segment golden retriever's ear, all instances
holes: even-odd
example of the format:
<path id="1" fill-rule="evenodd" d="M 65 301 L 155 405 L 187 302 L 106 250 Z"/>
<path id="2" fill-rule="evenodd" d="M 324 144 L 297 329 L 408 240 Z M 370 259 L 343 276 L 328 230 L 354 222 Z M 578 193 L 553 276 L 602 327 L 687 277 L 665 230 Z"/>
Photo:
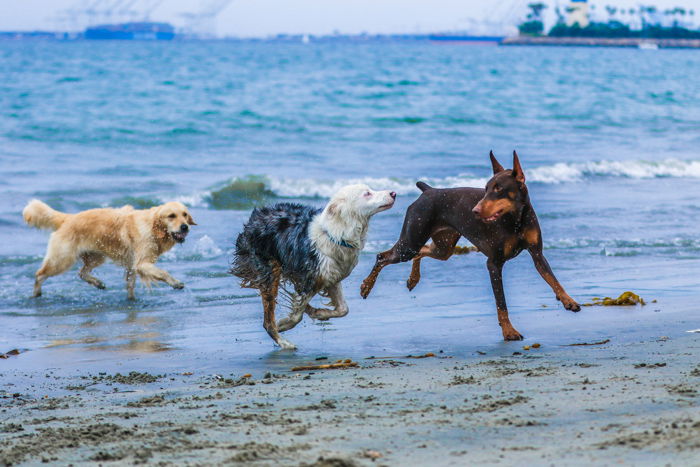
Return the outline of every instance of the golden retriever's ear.
<path id="1" fill-rule="evenodd" d="M 153 222 L 152 227 L 152 233 L 155 239 L 161 241 L 165 240 L 168 234 L 167 227 L 163 222 L 160 216 L 156 215 Z"/>
<path id="2" fill-rule="evenodd" d="M 187 221 L 188 225 L 197 225 L 197 224 L 194 220 L 192 216 L 188 212 L 186 216 Z"/>

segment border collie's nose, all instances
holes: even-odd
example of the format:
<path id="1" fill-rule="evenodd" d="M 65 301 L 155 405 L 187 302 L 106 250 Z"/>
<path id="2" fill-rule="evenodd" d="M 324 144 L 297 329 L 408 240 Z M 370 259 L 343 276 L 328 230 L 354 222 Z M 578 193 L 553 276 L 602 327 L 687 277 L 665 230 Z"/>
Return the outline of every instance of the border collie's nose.
<path id="1" fill-rule="evenodd" d="M 190 227 L 186 224 L 181 224 L 180 228 L 180 232 L 188 232 L 189 228 Z"/>
<path id="2" fill-rule="evenodd" d="M 389 193 L 390 196 L 394 199 L 395 199 L 397 195 L 396 192 L 393 191 Z"/>

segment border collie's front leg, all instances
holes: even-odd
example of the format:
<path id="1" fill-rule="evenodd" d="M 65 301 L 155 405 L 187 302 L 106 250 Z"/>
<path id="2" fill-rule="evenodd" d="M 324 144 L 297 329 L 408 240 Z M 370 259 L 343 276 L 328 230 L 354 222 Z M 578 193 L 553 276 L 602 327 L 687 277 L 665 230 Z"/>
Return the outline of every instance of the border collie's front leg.
<path id="1" fill-rule="evenodd" d="M 536 268 L 539 273 L 552 289 L 557 299 L 562 302 L 563 306 L 568 310 L 575 312 L 580 311 L 580 306 L 575 300 L 570 297 L 554 275 L 546 259 L 543 254 L 541 246 L 530 247 L 529 250 Z"/>
<path id="2" fill-rule="evenodd" d="M 325 291 L 331 302 L 333 309 L 318 308 L 307 306 L 307 310 L 306 313 L 313 319 L 324 321 L 333 318 L 342 317 L 348 315 L 349 309 L 344 297 L 341 282 L 325 289 Z"/>
<path id="3" fill-rule="evenodd" d="M 513 327 L 509 319 L 507 307 L 503 288 L 502 277 L 502 271 L 503 263 L 489 258 L 487 262 L 487 267 L 490 275 L 491 283 L 497 307 L 498 322 L 502 329 L 503 336 L 505 341 L 522 340 L 523 336 Z"/>

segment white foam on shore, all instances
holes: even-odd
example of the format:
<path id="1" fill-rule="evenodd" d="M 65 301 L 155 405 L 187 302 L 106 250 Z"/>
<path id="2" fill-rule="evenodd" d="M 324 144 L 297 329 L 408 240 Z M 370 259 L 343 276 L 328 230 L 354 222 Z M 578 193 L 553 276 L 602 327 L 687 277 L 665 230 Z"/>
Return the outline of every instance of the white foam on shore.
<path id="1" fill-rule="evenodd" d="M 666 178 L 700 178 L 700 161 L 694 160 L 666 159 L 662 161 L 611 161 L 607 160 L 578 163 L 559 163 L 552 165 L 529 168 L 524 168 L 528 183 L 556 184 L 581 182 L 596 178 L 616 178 L 639 179 Z M 369 177 L 334 179 L 300 178 L 269 176 L 264 177 L 266 188 L 281 198 L 329 198 L 342 187 L 349 184 L 366 184 L 377 190 L 392 190 L 401 195 L 415 194 L 419 192 L 415 185 L 416 181 L 421 180 L 432 186 L 444 188 L 460 187 L 464 186 L 483 187 L 490 177 L 466 173 L 442 178 L 429 178 L 423 177 L 407 179 L 388 177 Z M 173 198 L 189 206 L 206 207 L 208 198 L 212 191 L 203 191 Z M 232 183 L 235 178 L 226 183 Z"/>

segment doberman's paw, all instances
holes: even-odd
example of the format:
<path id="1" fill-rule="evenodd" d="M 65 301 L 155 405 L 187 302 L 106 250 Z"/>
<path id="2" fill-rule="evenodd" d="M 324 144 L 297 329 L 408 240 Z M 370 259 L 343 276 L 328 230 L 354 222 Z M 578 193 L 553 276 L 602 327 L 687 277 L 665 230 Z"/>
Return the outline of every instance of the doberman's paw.
<path id="1" fill-rule="evenodd" d="M 362 282 L 360 289 L 360 294 L 363 299 L 366 299 L 369 295 L 372 289 L 374 284 L 366 279 Z"/>
<path id="2" fill-rule="evenodd" d="M 573 312 L 577 312 L 581 310 L 581 308 L 579 304 L 570 297 L 566 296 L 564 297 L 557 297 L 557 299 L 561 301 L 565 309 L 569 310 Z"/>
<path id="3" fill-rule="evenodd" d="M 518 331 L 513 328 L 509 329 L 510 330 L 503 329 L 503 334 L 505 342 L 506 341 L 519 341 L 524 339 L 524 338 Z"/>
<path id="4" fill-rule="evenodd" d="M 409 291 L 412 291 L 418 284 L 420 280 L 420 277 L 416 278 L 415 279 L 412 275 L 407 281 L 407 287 Z"/>

